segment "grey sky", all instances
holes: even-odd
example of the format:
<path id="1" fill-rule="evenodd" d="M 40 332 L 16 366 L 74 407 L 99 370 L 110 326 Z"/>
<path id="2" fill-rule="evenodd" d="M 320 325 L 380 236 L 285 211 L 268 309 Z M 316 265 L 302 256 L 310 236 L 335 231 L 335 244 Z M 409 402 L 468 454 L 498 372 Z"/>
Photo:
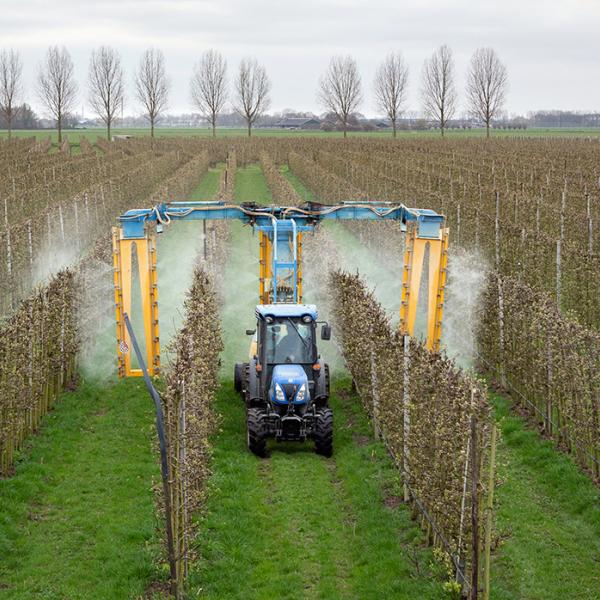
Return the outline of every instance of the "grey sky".
<path id="1" fill-rule="evenodd" d="M 321 112 L 315 98 L 318 79 L 332 54 L 352 54 L 357 60 L 363 80 L 364 102 L 360 111 L 375 115 L 371 86 L 377 64 L 389 51 L 400 50 L 410 67 L 408 110 L 418 110 L 422 61 L 439 45 L 446 42 L 455 52 L 461 101 L 469 55 L 479 46 L 493 46 L 508 67 L 510 84 L 507 108 L 512 114 L 543 108 L 600 110 L 600 0 L 506 0 L 500 1 L 432 0 L 404 2 L 397 0 L 307 0 L 295 3 L 284 0 L 170 0 L 89 0 L 1 0 L 0 47 L 14 47 L 22 52 L 25 71 L 25 100 L 40 109 L 34 90 L 35 74 L 48 44 L 64 44 L 72 54 L 80 89 L 79 107 L 87 103 L 87 66 L 91 49 L 104 43 L 120 50 L 127 73 L 128 92 L 125 113 L 140 112 L 133 95 L 132 76 L 140 54 L 148 45 L 163 49 L 172 83 L 169 112 L 192 112 L 189 100 L 189 79 L 193 64 L 202 51 L 213 46 L 227 57 L 231 76 L 242 56 L 255 56 L 266 68 L 272 80 L 272 111 L 290 107 Z"/>

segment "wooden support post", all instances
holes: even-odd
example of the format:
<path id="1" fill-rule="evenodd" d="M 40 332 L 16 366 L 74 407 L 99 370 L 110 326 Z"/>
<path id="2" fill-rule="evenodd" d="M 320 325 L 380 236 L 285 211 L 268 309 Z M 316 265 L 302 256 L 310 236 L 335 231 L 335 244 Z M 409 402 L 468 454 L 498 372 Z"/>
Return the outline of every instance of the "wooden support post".
<path id="1" fill-rule="evenodd" d="M 379 439 L 379 400 L 380 402 L 378 380 L 376 362 L 375 343 L 373 335 L 373 327 L 371 323 L 369 328 L 370 338 L 370 362 L 371 378 L 372 400 L 372 412 L 373 430 L 375 439 Z"/>
<path id="2" fill-rule="evenodd" d="M 484 559 L 484 585 L 483 600 L 489 600 L 490 594 L 490 580 L 491 558 L 491 545 L 493 521 L 493 504 L 495 484 L 495 468 L 496 454 L 497 428 L 495 422 L 492 426 L 490 446 L 490 459 L 488 485 L 488 491 L 486 505 L 486 525 L 485 536 Z"/>
<path id="3" fill-rule="evenodd" d="M 410 381 L 410 339 L 408 335 L 404 335 L 403 340 L 403 433 L 403 467 L 404 501 L 407 502 L 410 500 L 410 494 L 408 480 L 410 476 L 410 452 L 409 448 L 410 426 L 410 393 L 409 389 Z"/>
<path id="4" fill-rule="evenodd" d="M 479 465 L 478 448 L 477 422 L 474 413 L 471 417 L 470 427 L 471 431 L 471 526 L 472 532 L 471 573 L 471 592 L 470 596 L 471 600 L 477 600 L 478 595 L 479 577 L 479 521 L 478 498 L 478 471 Z M 472 390 L 472 396 L 476 392 Z"/>

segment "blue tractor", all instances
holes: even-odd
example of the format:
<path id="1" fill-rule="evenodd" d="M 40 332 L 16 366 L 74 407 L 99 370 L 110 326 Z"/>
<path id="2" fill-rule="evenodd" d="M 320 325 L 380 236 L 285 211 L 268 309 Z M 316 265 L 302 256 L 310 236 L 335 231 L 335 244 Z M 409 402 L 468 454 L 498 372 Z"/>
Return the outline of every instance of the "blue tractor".
<path id="1" fill-rule="evenodd" d="M 234 385 L 246 404 L 247 420 L 247 442 L 249 450 L 259 456 L 266 456 L 267 438 L 274 438 L 278 441 L 302 441 L 313 438 L 317 454 L 331 456 L 333 449 L 333 413 L 329 406 L 329 368 L 319 354 L 317 347 L 317 329 L 321 324 L 321 340 L 330 340 L 332 328 L 325 322 L 319 322 L 315 305 L 295 304 L 269 304 L 256 306 L 257 330 L 247 330 L 247 335 L 253 335 L 249 362 L 235 364 Z"/>

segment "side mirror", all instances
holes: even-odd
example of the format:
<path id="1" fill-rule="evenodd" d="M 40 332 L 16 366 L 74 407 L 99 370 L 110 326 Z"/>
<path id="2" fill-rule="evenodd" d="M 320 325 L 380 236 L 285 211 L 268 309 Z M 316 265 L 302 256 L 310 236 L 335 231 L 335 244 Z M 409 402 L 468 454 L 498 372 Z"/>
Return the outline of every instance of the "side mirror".
<path id="1" fill-rule="evenodd" d="M 326 323 L 322 325 L 321 332 L 321 339 L 327 341 L 331 340 L 331 326 Z"/>
<path id="2" fill-rule="evenodd" d="M 254 335 L 254 334 L 256 330 L 254 329 L 247 329 L 245 334 L 249 336 Z"/>

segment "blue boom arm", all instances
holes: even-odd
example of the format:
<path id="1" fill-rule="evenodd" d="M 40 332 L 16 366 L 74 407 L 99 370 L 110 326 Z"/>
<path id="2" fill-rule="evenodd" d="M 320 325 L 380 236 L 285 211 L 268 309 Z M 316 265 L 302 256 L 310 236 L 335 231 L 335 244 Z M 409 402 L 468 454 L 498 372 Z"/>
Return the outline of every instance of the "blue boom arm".
<path id="1" fill-rule="evenodd" d="M 318 222 L 326 220 L 395 220 L 405 226 L 409 222 L 415 222 L 417 226 L 417 235 L 422 238 L 438 240 L 445 218 L 433 210 L 409 208 L 401 204 L 394 204 L 386 202 L 344 202 L 334 206 L 311 203 L 298 207 L 259 206 L 254 204 L 233 205 L 217 201 L 195 201 L 193 202 L 173 202 L 160 204 L 152 208 L 130 210 L 119 218 L 124 239 L 136 239 L 143 238 L 145 234 L 145 224 L 153 222 L 162 225 L 175 221 L 236 219 L 263 230 L 272 230 L 275 221 L 293 220 L 299 232 L 312 230 Z"/>

